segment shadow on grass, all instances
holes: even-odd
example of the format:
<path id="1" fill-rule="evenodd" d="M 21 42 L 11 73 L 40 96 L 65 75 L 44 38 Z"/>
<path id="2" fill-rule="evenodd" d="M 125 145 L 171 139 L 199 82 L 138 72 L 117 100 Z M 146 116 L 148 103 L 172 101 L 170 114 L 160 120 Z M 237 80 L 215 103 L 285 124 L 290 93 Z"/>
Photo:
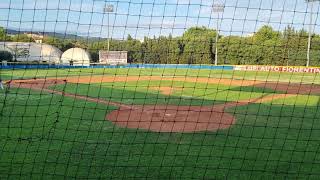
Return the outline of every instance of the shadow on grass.
<path id="1" fill-rule="evenodd" d="M 262 96 L 266 93 L 274 93 L 275 91 L 270 89 L 266 89 L 262 88 L 249 86 L 245 87 L 222 87 L 227 89 L 220 89 L 215 88 L 209 89 L 211 88 L 204 89 L 190 88 L 178 91 L 172 95 L 164 95 L 160 92 L 156 90 L 152 90 L 148 89 L 148 86 L 141 87 L 137 86 L 130 86 L 125 83 L 118 83 L 114 87 L 111 83 L 109 88 L 98 84 L 77 84 L 69 83 L 63 85 L 51 86 L 50 88 L 58 91 L 62 91 L 68 93 L 97 98 L 128 104 L 144 105 L 145 104 L 150 105 L 155 104 L 164 105 L 168 104 L 173 105 L 193 105 L 195 106 L 220 104 L 226 102 L 235 101 L 253 98 L 258 98 Z"/>
<path id="2" fill-rule="evenodd" d="M 138 91 L 137 89 L 119 89 L 104 87 L 100 87 L 96 85 L 80 84 L 69 84 L 65 85 L 59 85 L 50 87 L 50 88 L 58 91 L 62 91 L 68 93 L 76 94 L 95 98 L 99 98 L 112 101 L 126 104 L 147 105 L 159 104 L 164 105 L 168 104 L 173 105 L 190 105 L 194 106 L 209 105 L 225 103 L 227 101 L 220 101 L 203 99 L 191 97 L 186 97 L 170 95 L 171 96 L 164 95 L 157 91 L 153 90 L 145 90 L 145 92 Z"/>
<path id="3" fill-rule="evenodd" d="M 128 178 L 147 177 L 155 179 L 200 179 L 204 177 L 211 179 L 222 179 L 227 176 L 232 178 L 249 179 L 253 177 L 261 179 L 266 177 L 295 179 L 314 178 L 320 175 L 320 169 L 318 165 L 320 126 L 318 122 L 320 115 L 319 106 L 295 106 L 264 104 L 252 104 L 247 106 L 235 107 L 228 111 L 236 116 L 238 120 L 230 129 L 213 132 L 201 132 L 188 134 L 176 133 L 154 133 L 141 130 L 120 128 L 105 120 L 105 113 L 115 108 L 66 97 L 44 93 L 34 93 L 29 96 L 37 96 L 32 98 L 11 98 L 5 110 L 6 114 L 1 114 L 0 129 L 1 175 L 9 176 L 14 179 L 16 174 L 28 175 L 32 179 L 39 179 L 44 177 L 55 178 L 64 177 L 97 179 L 98 178 Z M 49 132 L 45 128 L 41 129 L 38 123 L 48 123 L 58 120 L 49 138 L 35 141 L 25 141 L 26 137 L 44 136 L 43 132 Z M 27 92 L 15 92 L 14 96 L 19 96 L 19 93 L 27 94 Z M 41 103 L 43 109 L 37 109 Z M 36 116 L 37 113 L 43 113 Z"/>
<path id="4" fill-rule="evenodd" d="M 283 91 L 279 91 L 269 88 L 265 88 L 253 86 L 244 86 L 240 87 L 241 86 L 237 87 L 233 87 L 228 90 L 234 91 L 247 92 L 263 93 L 286 93 Z"/>

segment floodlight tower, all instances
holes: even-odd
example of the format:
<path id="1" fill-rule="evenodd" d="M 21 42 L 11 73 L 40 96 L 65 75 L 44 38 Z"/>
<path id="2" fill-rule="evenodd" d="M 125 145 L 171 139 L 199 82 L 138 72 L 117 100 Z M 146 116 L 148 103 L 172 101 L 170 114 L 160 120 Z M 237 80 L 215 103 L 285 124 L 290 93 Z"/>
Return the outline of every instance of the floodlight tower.
<path id="1" fill-rule="evenodd" d="M 313 34 L 312 30 L 313 26 L 312 27 L 313 19 L 313 10 L 314 2 L 319 2 L 320 0 L 305 0 L 308 4 L 309 2 L 311 6 L 310 9 L 311 7 L 310 16 L 309 31 L 308 43 L 307 56 L 307 62 L 306 66 L 309 67 L 310 63 L 310 54 L 311 44 L 312 32 Z"/>
<path id="2" fill-rule="evenodd" d="M 216 29 L 216 33 L 215 48 L 215 66 L 219 65 L 218 64 L 218 46 L 219 30 L 219 25 L 220 13 L 224 12 L 224 8 L 225 8 L 224 4 L 213 4 L 212 7 L 212 11 L 216 13 L 217 13 L 217 18 Z"/>
<path id="3" fill-rule="evenodd" d="M 109 52 L 110 48 L 110 42 L 109 33 L 110 35 L 109 30 L 109 19 L 110 13 L 114 12 L 114 6 L 111 4 L 109 4 L 105 6 L 104 11 L 104 12 L 108 14 L 108 18 L 106 19 L 108 19 L 107 24 L 108 31 L 107 38 L 107 44 L 108 42 L 107 46 L 107 49 Z"/>

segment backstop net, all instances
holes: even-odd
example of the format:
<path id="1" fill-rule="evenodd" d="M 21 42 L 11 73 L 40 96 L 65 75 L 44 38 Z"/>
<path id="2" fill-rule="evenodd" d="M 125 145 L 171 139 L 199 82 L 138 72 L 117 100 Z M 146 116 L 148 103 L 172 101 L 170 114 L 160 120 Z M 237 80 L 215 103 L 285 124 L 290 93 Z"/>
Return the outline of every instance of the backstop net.
<path id="1" fill-rule="evenodd" d="M 289 0 L 124 0 L 1 0 L 0 7 L 0 179 L 222 179 L 320 179 L 320 174 L 320 44 L 319 1 Z"/>

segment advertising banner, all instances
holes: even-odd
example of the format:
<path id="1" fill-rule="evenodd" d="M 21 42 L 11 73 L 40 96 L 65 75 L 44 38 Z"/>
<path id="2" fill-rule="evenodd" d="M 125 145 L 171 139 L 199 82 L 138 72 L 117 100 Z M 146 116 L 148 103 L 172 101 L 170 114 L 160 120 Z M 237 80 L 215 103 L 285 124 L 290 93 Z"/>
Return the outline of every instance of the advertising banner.
<path id="1" fill-rule="evenodd" d="M 248 65 L 240 65 L 238 66 L 234 66 L 234 70 L 243 71 L 262 71 L 269 72 L 267 71 L 278 72 L 282 72 L 299 73 L 320 73 L 320 68 L 318 67 L 307 67 L 289 66 L 266 66 Z"/>
<path id="2" fill-rule="evenodd" d="M 127 51 L 105 51 L 101 50 L 100 52 L 99 50 L 99 60 L 101 64 L 112 64 L 110 65 L 119 64 L 127 64 Z"/>

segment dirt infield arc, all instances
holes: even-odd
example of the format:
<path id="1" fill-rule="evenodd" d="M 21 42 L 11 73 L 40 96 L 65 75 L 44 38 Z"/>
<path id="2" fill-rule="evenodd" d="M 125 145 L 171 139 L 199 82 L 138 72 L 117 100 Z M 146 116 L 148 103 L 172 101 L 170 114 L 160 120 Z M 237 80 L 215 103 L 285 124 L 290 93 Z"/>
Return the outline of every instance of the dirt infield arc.
<path id="1" fill-rule="evenodd" d="M 135 128 L 159 132 L 185 132 L 208 131 L 215 131 L 219 129 L 227 129 L 236 122 L 236 118 L 225 111 L 228 108 L 246 105 L 250 103 L 260 103 L 276 99 L 290 97 L 300 94 L 320 94 L 320 86 L 318 85 L 269 82 L 245 80 L 219 79 L 206 78 L 170 77 L 146 76 L 133 76 L 127 77 L 122 76 L 118 77 L 112 76 L 92 76 L 88 77 L 78 77 L 42 79 L 16 80 L 10 82 L 12 87 L 25 88 L 52 93 L 75 98 L 107 105 L 117 106 L 119 108 L 106 115 L 106 119 L 111 121 L 119 126 L 129 128 Z M 87 83 L 119 82 L 140 81 L 142 80 L 158 81 L 163 80 L 193 82 L 230 85 L 235 86 L 252 86 L 271 89 L 285 93 L 281 94 L 273 94 L 254 99 L 251 99 L 210 106 L 186 106 L 164 105 L 128 105 L 96 98 L 87 97 L 49 89 L 49 86 L 68 83 Z M 172 90 L 167 91 L 160 87 L 159 90 L 168 95 Z"/>

